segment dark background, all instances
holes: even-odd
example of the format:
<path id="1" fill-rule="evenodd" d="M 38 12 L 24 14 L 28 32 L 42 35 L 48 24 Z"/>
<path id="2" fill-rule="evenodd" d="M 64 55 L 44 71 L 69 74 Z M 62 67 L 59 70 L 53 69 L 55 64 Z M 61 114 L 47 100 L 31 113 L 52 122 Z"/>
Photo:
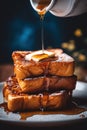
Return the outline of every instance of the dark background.
<path id="1" fill-rule="evenodd" d="M 41 49 L 41 25 L 39 16 L 33 9 L 30 4 L 29 0 L 1 0 L 0 3 L 0 47 L 0 63 L 8 63 L 12 62 L 12 60 L 11 55 L 14 50 L 32 50 Z M 44 40 L 45 48 L 51 47 L 55 48 L 58 47 L 62 48 L 62 43 L 65 42 L 69 42 L 70 40 L 74 40 L 75 42 L 75 48 L 72 52 L 72 50 L 65 49 L 63 48 L 66 52 L 72 55 L 74 51 L 79 52 L 87 56 L 87 13 L 77 16 L 73 17 L 63 18 L 57 17 L 48 12 L 45 16 L 44 23 Z M 74 31 L 79 28 L 82 31 L 83 35 L 79 37 L 79 38 L 74 35 Z"/>

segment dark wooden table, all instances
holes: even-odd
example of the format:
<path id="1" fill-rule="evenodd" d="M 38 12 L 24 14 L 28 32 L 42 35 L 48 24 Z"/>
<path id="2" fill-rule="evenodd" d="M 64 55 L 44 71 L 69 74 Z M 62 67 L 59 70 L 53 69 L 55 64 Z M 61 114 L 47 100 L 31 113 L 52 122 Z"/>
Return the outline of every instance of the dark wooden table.
<path id="1" fill-rule="evenodd" d="M 14 70 L 13 65 L 14 64 L 0 64 L 0 82 L 2 82 L 6 80 L 9 76 L 13 75 L 14 71 L 13 68 Z"/>

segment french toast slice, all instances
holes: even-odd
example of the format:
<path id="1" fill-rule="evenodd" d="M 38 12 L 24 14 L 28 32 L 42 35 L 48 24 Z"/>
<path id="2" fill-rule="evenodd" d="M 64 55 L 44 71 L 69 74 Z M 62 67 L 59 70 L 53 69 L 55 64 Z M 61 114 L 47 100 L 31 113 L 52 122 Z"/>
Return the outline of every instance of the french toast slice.
<path id="1" fill-rule="evenodd" d="M 72 98 L 71 92 L 63 91 L 59 91 L 61 92 L 51 93 L 53 94 L 45 93 L 47 94 L 42 93 L 44 94 L 32 95 L 28 95 L 26 94 L 22 95 L 18 95 L 10 94 L 8 95 L 8 99 L 7 103 L 8 107 L 9 110 L 15 112 L 20 111 L 18 112 L 28 110 L 28 111 L 31 110 L 58 110 L 62 109 L 67 108 L 68 105 L 68 108 L 71 103 L 71 96 Z"/>
<path id="2" fill-rule="evenodd" d="M 29 110 L 27 111 L 36 110 L 48 110 L 63 109 L 70 105 L 72 100 L 72 91 L 63 90 L 52 93 L 45 92 L 37 94 L 28 94 L 20 93 L 20 89 L 18 92 L 14 91 L 14 89 L 19 89 L 18 84 L 14 84 L 12 81 L 11 83 L 7 85 L 7 84 L 4 85 L 3 94 L 3 96 L 5 100 L 7 103 L 8 109 L 13 112 L 17 112 L 24 111 Z"/>
<path id="3" fill-rule="evenodd" d="M 62 77 L 58 76 L 44 76 L 46 77 L 42 76 L 43 77 L 28 78 L 21 80 L 18 81 L 19 84 L 22 91 L 22 92 L 27 93 L 37 93 L 45 91 L 49 91 L 47 92 L 51 91 L 53 92 L 54 90 L 54 92 L 58 90 L 63 90 L 63 89 L 67 90 L 71 90 L 75 89 L 77 78 L 74 74 L 73 76 L 66 77 L 60 76 Z"/>
<path id="4" fill-rule="evenodd" d="M 70 56 L 64 53 L 63 52 L 61 49 L 49 49 L 44 51 L 49 52 L 45 55 L 45 58 L 43 58 L 44 56 L 41 55 L 40 57 L 38 56 L 32 55 L 34 54 L 36 54 L 41 51 L 32 52 L 34 51 L 15 51 L 12 53 L 12 57 L 14 64 L 14 74 L 15 74 L 17 79 L 22 80 L 20 79 L 24 79 L 28 77 L 39 76 L 44 75 L 48 75 L 65 76 L 72 76 L 74 73 L 75 66 L 75 62 L 73 58 Z M 29 55 L 29 59 L 27 58 Z M 48 54 L 48 58 L 47 56 Z"/>
<path id="5" fill-rule="evenodd" d="M 54 76 L 50 76 L 46 77 L 45 75 L 45 77 L 43 76 L 41 77 L 29 78 L 23 80 L 17 81 L 16 77 L 14 76 L 8 77 L 10 78 L 6 81 L 4 86 L 8 86 L 9 90 L 11 89 L 12 92 L 18 93 L 22 93 L 35 94 L 40 93 L 44 91 L 49 92 L 54 92 L 60 90 L 71 90 L 75 89 L 77 78 L 78 77 L 74 75 L 72 76 L 66 77 Z M 15 87 L 16 86 L 18 87 Z"/>

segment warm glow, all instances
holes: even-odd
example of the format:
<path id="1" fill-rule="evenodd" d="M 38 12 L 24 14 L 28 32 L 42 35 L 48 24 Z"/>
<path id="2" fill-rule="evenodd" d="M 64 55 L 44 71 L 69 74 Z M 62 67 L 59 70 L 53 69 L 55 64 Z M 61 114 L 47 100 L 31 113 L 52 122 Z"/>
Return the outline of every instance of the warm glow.
<path id="1" fill-rule="evenodd" d="M 77 29 L 76 31 L 75 29 L 74 35 L 77 37 L 81 37 L 82 36 L 82 32 L 81 29 Z"/>
<path id="2" fill-rule="evenodd" d="M 86 56 L 83 54 L 79 54 L 79 58 L 78 56 L 79 61 L 86 61 Z"/>

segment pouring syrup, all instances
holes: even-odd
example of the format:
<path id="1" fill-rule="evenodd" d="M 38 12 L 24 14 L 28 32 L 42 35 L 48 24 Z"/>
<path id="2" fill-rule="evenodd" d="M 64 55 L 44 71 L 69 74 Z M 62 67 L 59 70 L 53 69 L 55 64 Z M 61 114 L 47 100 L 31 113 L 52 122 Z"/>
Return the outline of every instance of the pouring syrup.
<path id="1" fill-rule="evenodd" d="M 53 0 L 30 0 L 30 2 L 32 6 L 39 15 L 40 16 L 41 26 L 41 35 L 42 49 L 42 54 L 44 54 L 44 17 L 47 12 L 52 5 Z"/>

